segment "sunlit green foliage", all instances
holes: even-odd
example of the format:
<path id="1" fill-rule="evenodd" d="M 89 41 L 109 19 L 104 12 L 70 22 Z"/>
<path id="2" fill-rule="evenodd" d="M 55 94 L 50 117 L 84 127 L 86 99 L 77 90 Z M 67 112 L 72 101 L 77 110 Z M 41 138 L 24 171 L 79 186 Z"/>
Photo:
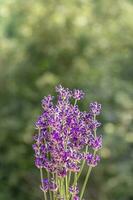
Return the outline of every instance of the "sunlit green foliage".
<path id="1" fill-rule="evenodd" d="M 33 153 L 31 147 L 34 128 L 33 124 L 40 111 L 40 102 L 43 96 L 53 92 L 54 86 L 59 83 L 71 88 L 81 88 L 85 90 L 86 94 L 86 102 L 81 105 L 82 109 L 86 109 L 88 101 L 96 100 L 103 104 L 102 122 L 103 124 L 101 131 L 104 136 L 104 147 L 101 152 L 102 158 L 101 165 L 93 171 L 86 195 L 86 200 L 129 200 L 133 199 L 133 192 L 132 188 L 133 184 L 133 153 L 132 149 L 133 145 L 133 128 L 132 124 L 133 120 L 133 50 L 133 0 L 99 0 L 95 1 L 89 0 L 65 0 L 61 1 L 49 0 L 21 0 L 5 0 L 0 2 L 0 125 L 1 129 L 0 138 L 1 160 L 0 175 L 0 200 L 21 200 L 25 199 L 29 200 L 40 199 L 39 182 L 38 176 L 39 172 L 35 169 L 33 161 Z"/>

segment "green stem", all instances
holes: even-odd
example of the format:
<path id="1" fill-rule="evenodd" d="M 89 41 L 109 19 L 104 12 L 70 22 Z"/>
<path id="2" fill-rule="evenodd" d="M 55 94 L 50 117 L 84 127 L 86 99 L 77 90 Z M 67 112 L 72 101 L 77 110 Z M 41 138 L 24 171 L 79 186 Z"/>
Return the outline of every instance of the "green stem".
<path id="1" fill-rule="evenodd" d="M 66 188 L 66 200 L 68 200 L 68 185 L 67 174 L 65 178 Z"/>
<path id="2" fill-rule="evenodd" d="M 70 184 L 71 178 L 71 171 L 69 172 L 68 181 L 68 186 Z"/>
<path id="3" fill-rule="evenodd" d="M 85 189 L 88 179 L 92 169 L 92 166 L 90 166 L 87 173 L 83 186 L 81 191 L 80 200 L 82 200 L 82 199 Z"/>
<path id="4" fill-rule="evenodd" d="M 74 107 L 77 103 L 77 98 L 74 103 Z"/>
<path id="5" fill-rule="evenodd" d="M 41 183 L 43 187 L 43 173 L 42 168 L 40 168 L 40 171 Z M 45 191 L 43 191 L 44 199 L 45 200 L 47 200 L 47 196 Z"/>
<path id="6" fill-rule="evenodd" d="M 77 173 L 75 173 L 74 178 L 74 183 L 73 184 L 74 186 L 77 185 L 77 176 L 78 178 Z"/>
<path id="7" fill-rule="evenodd" d="M 68 188 L 70 186 L 71 180 L 71 176 L 72 172 L 70 171 L 68 175 Z M 68 195 L 69 199 L 71 195 L 69 192 Z"/>
<path id="8" fill-rule="evenodd" d="M 57 177 L 58 189 L 60 196 L 61 194 L 61 181 L 59 177 Z"/>
<path id="9" fill-rule="evenodd" d="M 64 198 L 64 184 L 63 184 L 64 182 L 64 178 L 61 178 L 60 181 L 60 188 L 61 198 Z"/>
<path id="10" fill-rule="evenodd" d="M 76 186 L 77 185 L 77 181 L 78 177 L 76 172 L 74 175 L 74 179 L 73 186 Z M 73 196 L 70 194 L 70 198 L 71 200 Z"/>
<path id="11" fill-rule="evenodd" d="M 50 200 L 52 200 L 52 194 L 50 190 L 49 189 Z M 50 175 L 48 171 L 47 172 L 49 182 L 50 180 Z"/>
<path id="12" fill-rule="evenodd" d="M 56 176 L 55 178 L 54 173 L 52 173 L 53 179 L 53 181 L 54 179 L 56 183 Z M 55 200 L 55 191 L 53 191 L 53 200 Z"/>
<path id="13" fill-rule="evenodd" d="M 85 160 L 83 160 L 83 163 L 82 163 L 80 171 L 77 176 L 77 181 L 80 176 L 83 170 L 85 164 Z M 88 151 L 88 145 L 86 148 L 86 154 Z"/>

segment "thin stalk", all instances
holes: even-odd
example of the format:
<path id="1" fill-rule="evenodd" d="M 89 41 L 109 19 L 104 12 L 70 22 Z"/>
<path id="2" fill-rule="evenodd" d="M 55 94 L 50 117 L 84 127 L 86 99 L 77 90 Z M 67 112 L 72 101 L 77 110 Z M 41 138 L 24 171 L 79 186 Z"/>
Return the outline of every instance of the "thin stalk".
<path id="1" fill-rule="evenodd" d="M 64 198 L 64 186 L 63 188 L 64 184 L 63 186 L 64 180 L 64 178 L 61 178 L 60 181 L 60 188 L 61 198 Z"/>
<path id="2" fill-rule="evenodd" d="M 74 178 L 74 183 L 73 184 L 74 186 L 77 185 L 77 176 L 78 178 L 77 173 L 75 173 Z"/>
<path id="3" fill-rule="evenodd" d="M 85 160 L 83 160 L 83 163 L 82 163 L 80 171 L 77 175 L 77 181 L 80 176 L 83 170 L 85 164 Z M 88 145 L 86 148 L 86 154 L 88 151 Z"/>
<path id="4" fill-rule="evenodd" d="M 77 176 L 77 180 L 79 178 L 83 170 L 85 164 L 85 160 L 83 160 L 83 163 L 82 163 L 80 171 Z"/>
<path id="5" fill-rule="evenodd" d="M 86 186 L 88 180 L 92 169 L 92 166 L 90 166 L 87 173 L 84 184 L 83 185 L 81 192 L 80 199 L 82 200 L 82 196 L 83 197 Z M 94 157 L 96 154 L 96 149 L 93 154 Z"/>
<path id="6" fill-rule="evenodd" d="M 68 195 L 69 197 L 68 192 L 68 185 L 67 174 L 65 178 L 66 190 L 66 200 L 68 200 Z"/>
<path id="7" fill-rule="evenodd" d="M 87 173 L 83 186 L 81 192 L 80 196 L 80 200 L 82 200 L 82 199 L 85 189 L 88 179 L 92 169 L 92 166 L 90 166 Z"/>
<path id="8" fill-rule="evenodd" d="M 75 99 L 74 106 L 77 104 L 77 99 Z"/>
<path id="9" fill-rule="evenodd" d="M 40 168 L 40 171 L 41 183 L 43 187 L 43 173 L 42 168 Z M 45 200 L 47 200 L 47 196 L 45 191 L 43 191 L 44 199 Z"/>
<path id="10" fill-rule="evenodd" d="M 53 200 L 55 200 L 55 191 L 53 191 Z M 53 177 L 53 181 L 54 180 L 56 179 L 54 175 L 54 173 L 52 173 Z"/>
<path id="11" fill-rule="evenodd" d="M 50 200 L 52 200 L 52 194 L 50 190 L 49 189 Z M 49 182 L 50 180 L 50 175 L 48 171 L 47 172 Z"/>
<path id="12" fill-rule="evenodd" d="M 68 186 L 70 184 L 71 178 L 71 172 L 70 170 L 68 177 Z"/>
<path id="13" fill-rule="evenodd" d="M 61 196 L 61 180 L 58 176 L 57 180 L 59 193 Z"/>
<path id="14" fill-rule="evenodd" d="M 65 198 L 65 187 L 64 183 L 64 179 L 63 177 L 62 184 L 62 188 L 63 194 L 63 198 Z"/>
<path id="15" fill-rule="evenodd" d="M 77 173 L 74 174 L 73 186 L 77 186 Z M 70 199 L 73 199 L 73 195 L 71 193 L 70 195 Z"/>
<path id="16" fill-rule="evenodd" d="M 71 180 L 71 176 L 72 172 L 70 171 L 68 175 L 68 188 L 70 186 Z M 68 197 L 72 196 L 71 195 L 68 191 Z"/>

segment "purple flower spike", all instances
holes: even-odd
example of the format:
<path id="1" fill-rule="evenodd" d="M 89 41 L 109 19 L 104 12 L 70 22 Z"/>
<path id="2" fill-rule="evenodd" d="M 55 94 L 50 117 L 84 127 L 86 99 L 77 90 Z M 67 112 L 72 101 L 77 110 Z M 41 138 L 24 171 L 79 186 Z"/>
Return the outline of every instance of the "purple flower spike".
<path id="1" fill-rule="evenodd" d="M 65 177 L 67 175 L 67 171 L 66 168 L 62 168 L 64 169 L 60 169 L 58 172 L 58 176 L 63 177 Z"/>
<path id="2" fill-rule="evenodd" d="M 53 96 L 49 95 L 46 97 L 45 96 L 43 100 L 42 101 L 42 107 L 45 109 L 47 109 L 53 106 L 52 99 L 53 101 Z"/>
<path id="3" fill-rule="evenodd" d="M 72 95 L 72 93 L 67 87 L 66 89 L 64 88 L 60 85 L 59 86 L 55 86 L 57 87 L 55 88 L 57 93 L 59 93 L 59 97 L 58 95 L 60 101 L 63 100 L 67 100 L 67 102 Z"/>
<path id="4" fill-rule="evenodd" d="M 57 188 L 56 182 L 55 184 L 53 180 L 50 184 L 49 182 L 49 190 L 53 191 L 57 191 L 58 187 Z"/>
<path id="5" fill-rule="evenodd" d="M 101 111 L 101 104 L 99 104 L 96 102 L 92 103 L 90 103 L 90 109 L 91 113 L 95 115 L 99 115 Z"/>
<path id="6" fill-rule="evenodd" d="M 81 90 L 75 89 L 73 92 L 73 98 L 77 100 L 79 100 L 83 99 L 85 95 L 83 91 Z"/>
<path id="7" fill-rule="evenodd" d="M 64 87 L 63 89 L 62 85 L 59 85 L 55 87 L 56 92 L 61 93 L 64 91 Z"/>
<path id="8" fill-rule="evenodd" d="M 98 162 L 100 161 L 100 157 L 97 155 L 94 156 L 93 154 L 89 153 L 88 152 L 85 156 L 85 158 L 87 162 L 88 165 L 93 167 L 97 166 Z"/>
<path id="9" fill-rule="evenodd" d="M 41 190 L 46 192 L 47 190 L 48 192 L 49 187 L 49 183 L 48 179 L 44 179 L 43 178 L 42 183 L 40 187 Z"/>
<path id="10" fill-rule="evenodd" d="M 90 121 L 89 125 L 88 125 L 91 130 L 97 129 L 101 124 L 101 123 L 96 120 L 90 120 Z"/>
<path id="11" fill-rule="evenodd" d="M 79 196 L 75 195 L 74 197 L 73 195 L 73 200 L 80 200 Z"/>
<path id="12" fill-rule="evenodd" d="M 102 136 L 101 135 L 96 137 L 95 139 L 94 135 L 91 134 L 89 137 L 89 139 L 88 143 L 91 148 L 92 146 L 92 149 L 96 150 L 100 150 L 98 149 L 102 148 Z"/>
<path id="13" fill-rule="evenodd" d="M 70 187 L 69 188 L 69 192 L 73 194 L 74 195 L 78 194 L 79 192 L 79 190 L 77 186 L 72 186 Z"/>

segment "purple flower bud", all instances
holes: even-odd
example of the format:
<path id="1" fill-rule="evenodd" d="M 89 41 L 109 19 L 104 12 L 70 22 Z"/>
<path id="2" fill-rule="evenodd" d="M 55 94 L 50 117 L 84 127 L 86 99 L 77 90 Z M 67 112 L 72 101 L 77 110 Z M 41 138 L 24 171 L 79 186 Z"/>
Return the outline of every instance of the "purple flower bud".
<path id="1" fill-rule="evenodd" d="M 75 172 L 76 172 L 76 173 L 80 171 L 80 167 L 73 161 L 69 161 L 68 163 L 67 161 L 67 167 L 70 171 Z"/>
<path id="2" fill-rule="evenodd" d="M 65 177 L 67 175 L 67 171 L 66 168 L 61 168 L 63 169 L 59 169 L 58 172 L 58 176 L 63 177 Z"/>
<path id="3" fill-rule="evenodd" d="M 56 92 L 61 93 L 65 90 L 64 89 L 61 85 L 59 85 L 55 87 Z"/>
<path id="4" fill-rule="evenodd" d="M 53 101 L 52 103 L 53 97 L 54 96 L 49 95 L 45 97 L 44 97 L 41 102 L 42 102 L 42 107 L 45 109 L 47 109 L 53 106 Z"/>
<path id="5" fill-rule="evenodd" d="M 97 165 L 100 160 L 100 157 L 97 155 L 94 156 L 93 154 L 89 153 L 88 152 L 85 156 L 85 158 L 87 162 L 88 165 L 94 167 Z"/>
<path id="6" fill-rule="evenodd" d="M 73 194 L 74 195 L 78 194 L 79 192 L 79 190 L 77 186 L 72 186 L 70 187 L 69 188 L 69 192 Z"/>
<path id="7" fill-rule="evenodd" d="M 56 86 L 56 92 L 60 93 L 59 94 L 58 99 L 60 104 L 62 100 L 65 101 L 63 100 L 67 100 L 67 102 L 72 95 L 72 93 L 67 87 L 66 89 L 64 88 L 60 85 L 58 86 Z"/>
<path id="8" fill-rule="evenodd" d="M 83 91 L 81 90 L 75 89 L 73 92 L 73 98 L 77 100 L 79 100 L 83 99 L 85 95 Z"/>
<path id="9" fill-rule="evenodd" d="M 96 120 L 90 120 L 89 125 L 88 123 L 88 128 L 90 128 L 92 130 L 96 129 L 102 124 Z"/>
<path id="10" fill-rule="evenodd" d="M 80 200 L 79 196 L 75 195 L 74 197 L 73 195 L 73 200 Z"/>
<path id="11" fill-rule="evenodd" d="M 90 109 L 90 112 L 94 115 L 99 115 L 101 111 L 101 104 L 99 104 L 96 102 L 92 103 L 90 103 L 90 107 L 89 105 Z"/>
<path id="12" fill-rule="evenodd" d="M 41 115 L 36 122 L 35 124 L 36 128 L 40 128 L 40 129 L 44 127 L 45 125 L 45 124 L 44 120 Z"/>
<path id="13" fill-rule="evenodd" d="M 89 137 L 89 139 L 88 143 L 91 148 L 92 146 L 92 149 L 96 150 L 100 150 L 98 149 L 102 148 L 102 136 L 101 135 L 96 137 L 95 139 L 94 135 L 91 134 Z"/>
<path id="14" fill-rule="evenodd" d="M 49 183 L 49 190 L 53 191 L 57 191 L 58 187 L 57 187 L 56 183 L 54 183 L 53 181 Z"/>
<path id="15" fill-rule="evenodd" d="M 48 179 L 44 179 L 43 178 L 42 183 L 40 187 L 41 190 L 45 192 L 48 191 L 49 187 L 49 183 Z"/>
<path id="16" fill-rule="evenodd" d="M 42 159 L 43 158 L 36 157 L 35 160 L 35 166 L 38 168 L 43 168 Z"/>

